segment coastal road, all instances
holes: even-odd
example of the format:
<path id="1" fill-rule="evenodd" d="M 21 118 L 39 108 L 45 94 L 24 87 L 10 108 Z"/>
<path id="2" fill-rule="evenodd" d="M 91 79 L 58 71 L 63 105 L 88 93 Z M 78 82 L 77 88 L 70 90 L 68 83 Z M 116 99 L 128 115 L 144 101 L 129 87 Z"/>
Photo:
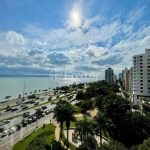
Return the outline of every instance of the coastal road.
<path id="1" fill-rule="evenodd" d="M 0 148 L 1 150 L 1 146 L 10 141 L 14 139 L 19 136 L 21 137 L 19 138 L 23 137 L 23 133 L 28 131 L 28 130 L 32 128 L 35 129 L 32 127 L 36 127 L 36 122 L 29 124 L 25 127 L 22 127 L 21 130 L 17 131 L 14 133 L 10 135 L 8 135 L 2 138 L 0 138 Z M 53 114 L 54 113 L 49 113 L 51 114 L 47 115 L 44 117 L 40 119 L 38 119 L 37 124 L 38 125 L 46 121 L 47 120 L 52 120 Z"/>
<path id="2" fill-rule="evenodd" d="M 4 127 L 6 129 L 7 129 L 16 125 L 22 122 L 23 117 L 21 116 L 13 119 L 11 119 L 10 123 L 3 125 L 1 126 Z M 56 104 L 53 104 L 49 103 L 44 106 L 47 106 L 47 108 L 42 111 L 50 110 L 54 108 L 55 108 Z M 41 108 L 41 106 L 40 106 L 29 110 L 27 110 L 19 113 L 22 115 L 24 112 L 31 112 L 29 113 L 33 114 L 37 111 L 34 109 Z M 76 98 L 76 94 L 75 93 L 72 99 L 75 99 Z M 74 101 L 72 102 L 70 103 L 74 105 L 74 104 L 78 101 Z M 59 101 L 54 101 L 57 102 Z M 27 119 L 29 118 L 24 118 Z"/>
<path id="3" fill-rule="evenodd" d="M 24 133 L 31 129 L 31 128 L 35 129 L 36 125 L 37 122 L 37 125 L 43 124 L 47 119 L 48 123 L 51 119 L 52 123 L 54 121 L 53 117 L 53 113 L 49 113 L 51 114 L 45 115 L 45 117 L 43 117 L 37 120 L 38 121 L 27 125 L 26 127 L 22 127 L 21 130 L 17 131 L 14 133 L 10 135 L 8 135 L 4 137 L 0 138 L 0 150 L 1 148 L 1 147 L 5 145 L 7 143 L 11 141 L 12 142 L 11 144 L 13 145 L 13 141 L 16 137 L 20 137 L 20 139 L 23 137 Z M 78 101 L 74 101 L 72 102 L 70 103 L 74 105 L 74 104 Z M 54 107 L 56 106 L 54 105 L 53 105 Z M 10 125 L 13 126 L 15 125 Z M 21 117 L 20 118 L 21 120 Z"/>

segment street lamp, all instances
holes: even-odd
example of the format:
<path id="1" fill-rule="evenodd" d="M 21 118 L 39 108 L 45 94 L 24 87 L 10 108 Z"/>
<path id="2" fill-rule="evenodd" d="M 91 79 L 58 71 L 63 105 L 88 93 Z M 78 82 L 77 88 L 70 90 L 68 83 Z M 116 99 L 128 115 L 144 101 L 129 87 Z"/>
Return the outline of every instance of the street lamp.
<path id="1" fill-rule="evenodd" d="M 23 99 L 24 101 L 24 97 L 25 87 L 25 81 L 24 83 L 23 94 Z"/>

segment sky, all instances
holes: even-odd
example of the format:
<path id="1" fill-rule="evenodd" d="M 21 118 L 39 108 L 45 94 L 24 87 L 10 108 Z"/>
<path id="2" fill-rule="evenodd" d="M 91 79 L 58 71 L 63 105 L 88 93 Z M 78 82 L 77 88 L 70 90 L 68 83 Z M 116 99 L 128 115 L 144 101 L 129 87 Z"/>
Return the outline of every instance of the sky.
<path id="1" fill-rule="evenodd" d="M 118 75 L 126 66 L 129 70 L 132 65 L 132 59 L 133 55 L 145 53 L 145 48 L 150 48 L 150 0 L 0 0 L 0 74 L 35 74 L 37 75 L 48 74 L 52 72 L 83 73 L 87 75 L 90 74 L 98 74 L 98 76 L 103 77 L 105 71 L 109 66 L 113 69 L 115 74 Z"/>

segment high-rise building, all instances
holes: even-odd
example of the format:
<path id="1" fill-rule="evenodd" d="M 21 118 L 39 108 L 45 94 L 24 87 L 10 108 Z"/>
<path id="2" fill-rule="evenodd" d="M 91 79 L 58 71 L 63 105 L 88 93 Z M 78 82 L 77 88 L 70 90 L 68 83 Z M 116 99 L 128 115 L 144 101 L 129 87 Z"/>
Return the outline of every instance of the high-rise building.
<path id="1" fill-rule="evenodd" d="M 113 82 L 116 83 L 117 78 L 115 74 L 113 72 Z"/>
<path id="2" fill-rule="evenodd" d="M 132 93 L 133 91 L 133 67 L 131 67 L 129 71 L 129 92 Z"/>
<path id="3" fill-rule="evenodd" d="M 125 89 L 126 87 L 126 76 L 128 69 L 126 67 L 123 71 L 122 69 L 122 88 Z"/>
<path id="4" fill-rule="evenodd" d="M 125 83 L 126 81 L 125 86 L 125 90 L 129 91 L 129 86 L 130 86 L 129 82 L 129 78 L 130 74 L 129 69 L 126 74 L 126 78 Z"/>
<path id="5" fill-rule="evenodd" d="M 108 82 L 113 82 L 113 69 L 109 68 L 106 70 L 105 71 L 105 81 Z"/>
<path id="6" fill-rule="evenodd" d="M 150 49 L 145 49 L 145 54 L 134 55 L 133 58 L 133 65 L 134 63 L 133 70 L 133 105 L 139 105 L 139 101 L 140 97 L 146 98 L 146 100 L 149 96 L 150 98 Z"/>
<path id="7" fill-rule="evenodd" d="M 118 75 L 118 79 L 122 81 L 122 73 L 119 73 Z"/>

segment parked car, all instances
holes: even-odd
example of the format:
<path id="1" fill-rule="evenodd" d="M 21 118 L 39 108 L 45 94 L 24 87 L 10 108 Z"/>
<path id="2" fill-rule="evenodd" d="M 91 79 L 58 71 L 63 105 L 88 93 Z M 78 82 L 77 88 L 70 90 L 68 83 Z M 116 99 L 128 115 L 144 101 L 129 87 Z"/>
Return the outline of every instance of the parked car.
<path id="1" fill-rule="evenodd" d="M 17 127 L 16 126 L 12 127 L 9 131 L 9 135 L 13 133 L 17 130 Z"/>
<path id="2" fill-rule="evenodd" d="M 39 103 L 40 102 L 36 102 L 35 104 L 34 102 L 34 105 L 38 105 Z"/>
<path id="3" fill-rule="evenodd" d="M 37 120 L 37 117 L 33 116 L 32 120 L 35 121 Z"/>
<path id="4" fill-rule="evenodd" d="M 45 115 L 45 113 L 42 113 L 42 117 L 46 116 Z"/>
<path id="5" fill-rule="evenodd" d="M 35 114 L 28 114 L 28 118 L 30 118 Z"/>
<path id="6" fill-rule="evenodd" d="M 11 111 L 12 109 L 13 108 L 8 108 L 4 111 Z"/>
<path id="7" fill-rule="evenodd" d="M 46 111 L 45 113 L 47 116 L 50 112 L 51 111 Z"/>
<path id="8" fill-rule="evenodd" d="M 44 104 L 42 107 L 42 109 L 46 109 L 47 108 Z"/>
<path id="9" fill-rule="evenodd" d="M 23 104 L 21 105 L 19 106 L 21 107 L 25 107 L 27 105 Z"/>
<path id="10" fill-rule="evenodd" d="M 42 102 L 44 99 L 41 99 Z"/>
<path id="11" fill-rule="evenodd" d="M 27 106 L 26 106 L 21 109 L 23 110 L 28 108 L 28 106 Z"/>
<path id="12" fill-rule="evenodd" d="M 23 122 L 23 127 L 27 126 L 28 123 L 27 122 Z"/>
<path id="13" fill-rule="evenodd" d="M 17 126 L 17 130 L 20 130 L 22 126 L 22 124 L 20 124 Z"/>
<path id="14" fill-rule="evenodd" d="M 16 111 L 19 109 L 17 108 L 13 108 L 11 111 L 11 112 Z"/>
<path id="15" fill-rule="evenodd" d="M 28 119 L 28 124 L 32 123 L 34 121 L 31 119 L 32 118 Z"/>
<path id="16" fill-rule="evenodd" d="M 8 135 L 9 131 L 7 130 L 6 130 L 2 133 L 1 137 L 3 137 L 7 135 Z"/>
<path id="17" fill-rule="evenodd" d="M 30 112 L 27 112 L 23 113 L 22 117 L 25 117 L 23 118 L 27 117 L 29 117 L 27 116 L 31 113 Z"/>

